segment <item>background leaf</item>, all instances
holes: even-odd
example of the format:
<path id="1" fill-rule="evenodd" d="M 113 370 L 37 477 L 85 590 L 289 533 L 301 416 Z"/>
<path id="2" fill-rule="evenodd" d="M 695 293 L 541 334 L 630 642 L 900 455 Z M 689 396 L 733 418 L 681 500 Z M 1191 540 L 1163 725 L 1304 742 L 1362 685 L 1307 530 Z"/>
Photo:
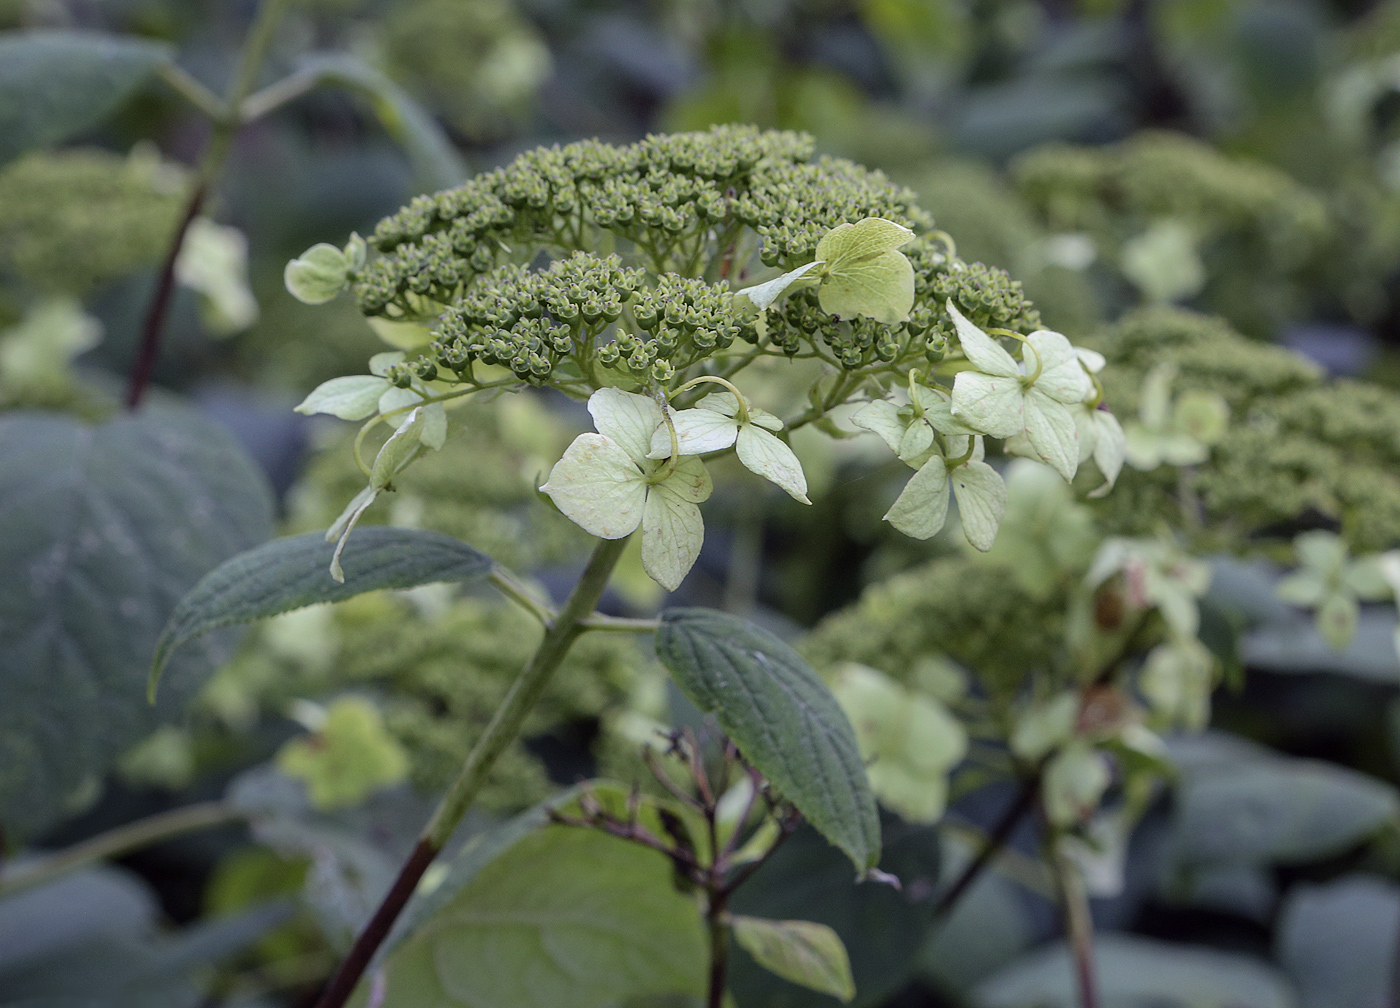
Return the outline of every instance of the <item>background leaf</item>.
<path id="1" fill-rule="evenodd" d="M 489 1005 L 493 1008 L 592 1008 L 647 994 L 698 994 L 703 990 L 706 959 L 700 918 L 694 901 L 674 889 L 670 862 L 663 855 L 597 832 L 562 826 L 547 826 L 518 837 L 494 857 L 482 858 L 473 852 L 495 848 L 489 837 L 467 848 L 462 857 L 474 869 L 468 879 L 455 870 L 434 898 L 439 907 L 389 953 L 384 965 L 384 1008 L 428 1008 Z"/>
<path id="2" fill-rule="evenodd" d="M 319 532 L 277 539 L 235 557 L 208 574 L 178 603 L 155 648 L 151 682 L 159 676 L 176 647 L 217 627 L 252 621 L 318 603 L 340 601 L 372 590 L 408 588 L 436 582 L 477 580 L 491 572 L 491 558 L 453 538 L 433 531 L 384 527 L 357 529 L 347 541 L 341 560 L 346 581 L 337 583 L 327 570 L 335 547 Z"/>
<path id="3" fill-rule="evenodd" d="M 840 939 L 829 926 L 807 921 L 779 921 L 740 915 L 732 918 L 731 923 L 735 940 L 762 966 L 777 975 L 818 992 L 832 995 L 848 1003 L 855 993 L 848 956 Z"/>
<path id="4" fill-rule="evenodd" d="M 812 828 L 803 826 L 734 894 L 733 912 L 770 918 L 811 920 L 831 927 L 840 937 L 850 959 L 856 992 L 853 1004 L 859 1008 L 880 1004 L 904 984 L 912 971 L 914 957 L 930 933 L 941 861 L 937 830 L 930 826 L 910 827 L 887 815 L 883 822 L 886 841 L 878 867 L 900 878 L 903 890 L 876 881 L 854 882 L 845 858 Z M 740 948 L 731 959 L 731 989 L 739 1008 L 835 1008 L 839 1002 L 781 979 L 759 965 Z"/>
<path id="5" fill-rule="evenodd" d="M 1373 877 L 1355 875 L 1321 885 L 1303 883 L 1291 890 L 1280 912 L 1276 942 L 1278 959 L 1298 986 L 1302 1008 L 1352 1008 L 1358 1006 L 1387 1004 L 1390 995 L 1397 938 L 1400 933 L 1400 889 L 1392 882 Z"/>
<path id="6" fill-rule="evenodd" d="M 722 730 L 737 744 L 745 757 L 830 841 L 846 853 L 861 871 L 874 866 L 880 853 L 880 830 L 878 814 L 853 729 L 824 682 L 792 648 L 772 634 L 739 617 L 704 609 L 676 609 L 663 612 L 655 651 L 686 696 L 703 711 L 714 713 Z"/>
<path id="7" fill-rule="evenodd" d="M 227 433 L 184 408 L 154 406 L 94 427 L 67 416 L 15 412 L 0 419 L 0 569 L 8 574 L 0 585 L 0 691 L 8 698 L 0 707 L 0 819 L 11 836 L 23 836 L 56 819 L 78 786 L 103 774 L 119 752 L 180 712 L 207 675 L 231 655 L 232 637 L 213 636 L 175 662 L 159 706 L 148 703 L 143 685 L 159 632 L 181 595 L 218 563 L 267 538 L 271 531 L 271 500 L 263 478 Z"/>
<path id="8" fill-rule="evenodd" d="M 61 142 L 98 124 L 120 105 L 168 59 L 168 46 L 148 40 L 75 31 L 50 30 L 0 33 L 0 165 L 29 148 Z"/>

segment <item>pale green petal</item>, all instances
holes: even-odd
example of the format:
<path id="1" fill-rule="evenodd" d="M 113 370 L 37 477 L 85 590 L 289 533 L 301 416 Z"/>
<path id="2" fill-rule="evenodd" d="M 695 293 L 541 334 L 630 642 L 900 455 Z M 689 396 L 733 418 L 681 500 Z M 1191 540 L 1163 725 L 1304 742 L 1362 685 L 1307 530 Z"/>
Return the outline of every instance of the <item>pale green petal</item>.
<path id="1" fill-rule="evenodd" d="M 1368 601 L 1382 601 L 1391 595 L 1390 587 L 1381 566 L 1382 556 L 1377 553 L 1366 557 L 1360 558 L 1346 566 L 1342 579 L 1343 584 L 1359 598 Z"/>
<path id="2" fill-rule="evenodd" d="M 369 370 L 372 375 L 382 376 L 386 375 L 389 369 L 405 360 L 407 355 L 402 351 L 386 351 L 371 356 L 369 363 Z"/>
<path id="3" fill-rule="evenodd" d="M 1085 742 L 1076 739 L 1052 758 L 1046 769 L 1043 786 L 1045 814 L 1052 824 L 1061 827 L 1068 827 L 1087 819 L 1095 812 L 1102 797 L 1111 782 L 1111 776 L 1104 756 Z"/>
<path id="4" fill-rule="evenodd" d="M 1314 573 L 1307 571 L 1300 571 L 1282 579 L 1275 588 L 1276 595 L 1283 601 L 1291 605 L 1311 608 L 1319 605 L 1328 593 L 1327 585 Z"/>
<path id="5" fill-rule="evenodd" d="M 376 457 L 371 469 L 370 485 L 381 489 L 388 485 L 396 474 L 404 469 L 418 454 L 422 446 L 422 435 L 425 424 L 424 410 L 420 406 L 408 414 L 395 432 L 387 439 Z"/>
<path id="6" fill-rule="evenodd" d="M 414 322 L 392 320 L 377 316 L 367 316 L 366 321 L 379 338 L 390 345 L 405 351 L 425 348 L 433 339 L 433 333 L 428 327 Z"/>
<path id="7" fill-rule="evenodd" d="M 1063 334 L 1046 330 L 1037 330 L 1027 337 L 1027 346 L 1040 361 L 1040 373 L 1035 383 L 1036 388 L 1055 400 L 1065 403 L 1079 403 L 1093 394 L 1093 385 L 1074 348 Z M 1027 374 L 1034 373 L 1033 358 L 1025 356 Z"/>
<path id="8" fill-rule="evenodd" d="M 592 535 L 607 539 L 622 538 L 634 531 L 640 523 L 647 494 L 647 486 L 641 470 L 624 449 L 604 435 L 588 433 L 578 436 L 552 469 L 547 483 L 539 489 L 549 495 L 561 512 Z"/>
<path id="9" fill-rule="evenodd" d="M 347 286 L 349 264 L 342 250 L 326 243 L 320 243 L 307 250 L 299 257 L 288 262 L 284 270 L 284 283 L 287 289 L 297 300 L 314 305 L 329 302 Z"/>
<path id="10" fill-rule="evenodd" d="M 915 539 L 928 539 L 940 531 L 946 522 L 950 497 L 949 479 L 945 463 L 941 457 L 934 457 L 913 475 L 884 518 L 899 531 Z"/>
<path id="11" fill-rule="evenodd" d="M 800 462 L 787 444 L 770 432 L 749 424 L 737 434 L 737 454 L 740 461 L 751 471 L 775 484 L 801 503 L 810 504 L 807 494 L 807 483 Z"/>
<path id="12" fill-rule="evenodd" d="M 650 577 L 668 591 L 676 590 L 697 560 L 703 541 L 703 524 L 699 508 L 694 503 L 671 491 L 667 483 L 652 488 L 646 496 L 642 528 L 641 553 L 643 568 Z"/>
<path id="13" fill-rule="evenodd" d="M 1075 346 L 1075 352 L 1083 366 L 1092 374 L 1099 374 L 1105 367 L 1107 362 L 1104 355 L 1094 350 Z"/>
<path id="14" fill-rule="evenodd" d="M 686 456 L 702 454 L 727 448 L 733 444 L 738 433 L 738 423 L 734 418 L 707 408 L 696 407 L 671 414 L 677 437 L 678 454 Z M 664 422 L 652 433 L 649 457 L 653 459 L 669 458 L 671 454 L 670 431 Z"/>
<path id="15" fill-rule="evenodd" d="M 1026 398 L 1018 377 L 995 376 L 976 371 L 962 371 L 955 376 L 952 398 L 952 415 L 980 433 L 995 437 L 1010 437 L 1024 429 Z"/>
<path id="16" fill-rule="evenodd" d="M 347 420 L 362 420 L 374 414 L 378 409 L 379 397 L 389 385 L 384 378 L 367 375 L 358 375 L 334 378 L 321 384 L 295 408 L 296 412 L 308 415 L 325 413 Z"/>
<path id="17" fill-rule="evenodd" d="M 1160 448 L 1161 437 L 1142 424 L 1130 422 L 1124 429 L 1125 438 L 1124 451 L 1126 461 L 1137 470 L 1149 471 L 1161 465 L 1163 460 Z"/>
<path id="18" fill-rule="evenodd" d="M 1163 460 L 1170 465 L 1179 466 L 1194 465 L 1206 461 L 1209 456 L 1209 448 L 1187 434 L 1163 434 L 1158 440 L 1158 450 Z"/>
<path id="19" fill-rule="evenodd" d="M 898 223 L 877 217 L 867 217 L 856 223 L 843 223 L 825 234 L 818 244 L 815 258 L 826 261 L 833 269 L 850 261 L 872 259 L 898 249 L 913 239 L 914 232 Z"/>
<path id="20" fill-rule="evenodd" d="M 366 486 L 347 504 L 341 513 L 326 531 L 325 538 L 327 542 L 336 541 L 345 535 L 362 514 L 376 499 L 380 491 L 371 486 Z"/>
<path id="21" fill-rule="evenodd" d="M 1012 753 L 1024 760 L 1037 761 L 1070 738 L 1074 732 L 1081 704 L 1078 691 L 1066 691 L 1034 705 L 1016 718 L 1009 744 Z"/>
<path id="22" fill-rule="evenodd" d="M 876 400 L 865 404 L 852 414 L 851 421 L 854 425 L 878 435 L 892 451 L 898 453 L 907 425 L 899 416 L 900 408 L 893 402 L 886 400 Z"/>
<path id="23" fill-rule="evenodd" d="M 421 440 L 424 446 L 433 450 L 438 450 L 442 448 L 446 439 L 448 424 L 446 410 L 443 403 L 428 403 L 423 407 L 424 413 L 424 423 L 421 435 Z"/>
<path id="24" fill-rule="evenodd" d="M 983 462 L 969 462 L 952 470 L 950 474 L 952 489 L 958 504 L 960 520 L 967 540 L 977 549 L 984 552 L 991 548 L 1006 509 L 1007 491 L 1001 476 L 990 466 Z"/>
<path id="25" fill-rule="evenodd" d="M 594 420 L 597 431 L 613 441 L 638 463 L 647 457 L 651 449 L 653 433 L 664 421 L 660 405 L 652 398 L 610 387 L 597 390 L 588 400 L 588 409 Z"/>
<path id="26" fill-rule="evenodd" d="M 1032 445 L 1044 461 L 1055 469 L 1066 480 L 1072 480 L 1079 463 L 1078 432 L 1073 415 L 1067 406 L 1041 393 L 1036 385 L 1026 398 L 1025 413 L 1025 428 Z"/>
<path id="27" fill-rule="evenodd" d="M 1170 388 L 1178 370 L 1173 362 L 1164 362 L 1153 367 L 1144 378 L 1142 383 L 1139 410 L 1143 425 L 1152 430 L 1159 431 L 1165 429 L 1168 418 L 1170 399 Z"/>
<path id="28" fill-rule="evenodd" d="M 1122 470 L 1126 455 L 1126 438 L 1122 428 L 1114 414 L 1103 409 L 1094 409 L 1091 417 L 1094 433 L 1092 458 L 1105 479 L 1105 483 L 1089 493 L 1089 497 L 1103 497 L 1111 490 Z"/>
<path id="29" fill-rule="evenodd" d="M 914 298 L 914 274 L 912 264 L 901 252 L 892 251 L 873 258 L 849 261 L 828 273 L 818 289 L 818 300 L 823 311 L 843 319 L 865 316 L 884 324 L 894 324 L 908 320 Z"/>
<path id="30" fill-rule="evenodd" d="M 1294 547 L 1300 564 L 1307 568 L 1328 574 L 1333 574 L 1341 571 L 1348 559 L 1349 550 L 1345 540 L 1335 533 L 1320 529 L 1299 534 L 1294 541 Z"/>
<path id="31" fill-rule="evenodd" d="M 1316 613 L 1317 628 L 1330 647 L 1339 652 L 1347 649 L 1355 635 L 1359 620 L 1359 607 L 1355 597 L 1345 594 L 1335 593 L 1328 596 Z"/>
<path id="32" fill-rule="evenodd" d="M 669 477 L 661 484 L 678 496 L 693 503 L 699 503 L 708 499 L 713 489 L 712 481 L 701 459 L 690 456 L 680 458 Z"/>
<path id="33" fill-rule="evenodd" d="M 750 405 L 749 410 L 750 422 L 758 426 L 774 432 L 782 430 L 784 426 L 783 421 L 775 415 L 758 407 Z"/>
<path id="34" fill-rule="evenodd" d="M 737 417 L 738 409 L 738 398 L 730 391 L 715 391 L 707 394 L 696 403 L 696 408 L 705 409 L 729 417 Z"/>
<path id="35" fill-rule="evenodd" d="M 921 385 L 914 385 L 913 397 L 924 411 L 924 416 L 936 431 L 946 435 L 971 435 L 978 432 L 955 418 L 952 413 L 952 399 L 949 393 L 940 388 L 931 388 Z"/>
<path id="36" fill-rule="evenodd" d="M 737 294 L 746 297 L 761 310 L 766 310 L 793 285 L 808 286 L 815 281 L 815 277 L 803 281 L 804 276 L 823 262 L 818 259 L 763 283 L 739 290 Z"/>
<path id="37" fill-rule="evenodd" d="M 945 304 L 955 326 L 963 353 L 978 371 L 988 375 L 1020 379 L 1021 372 L 1014 358 L 991 337 L 966 318 L 950 300 Z"/>
<path id="38" fill-rule="evenodd" d="M 919 459 L 927 453 L 934 444 L 934 432 L 932 427 L 921 419 L 916 419 L 905 431 L 896 452 L 901 461 L 909 462 Z"/>

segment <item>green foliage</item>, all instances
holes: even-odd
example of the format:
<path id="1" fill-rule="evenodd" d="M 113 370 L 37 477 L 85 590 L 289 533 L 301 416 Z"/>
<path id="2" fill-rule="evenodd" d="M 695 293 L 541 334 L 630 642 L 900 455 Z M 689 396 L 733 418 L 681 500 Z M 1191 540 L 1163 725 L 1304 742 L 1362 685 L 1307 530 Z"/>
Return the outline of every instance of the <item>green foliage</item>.
<path id="1" fill-rule="evenodd" d="M 593 831 L 551 825 L 522 836 L 488 859 L 469 846 L 462 857 L 475 871 L 453 871 L 443 893 L 434 893 L 435 911 L 386 957 L 382 983 L 384 1008 L 433 1008 L 485 1004 L 505 1008 L 550 1008 L 563 1004 L 597 1008 L 646 994 L 699 994 L 703 988 L 704 958 L 700 921 L 691 900 L 673 889 L 669 862 L 660 854 Z"/>
<path id="2" fill-rule="evenodd" d="M 138 149 L 125 157 L 98 150 L 75 149 L 56 152 L 30 152 L 0 169 L 0 261 L 10 266 L 21 279 L 41 289 L 84 295 L 97 285 L 156 262 L 169 241 L 187 184 L 182 170 L 159 159 L 153 152 Z"/>
<path id="3" fill-rule="evenodd" d="M 367 529 L 342 555 L 342 563 L 350 564 L 349 576 L 336 581 L 327 572 L 334 546 L 315 533 L 275 540 L 232 558 L 205 576 L 178 604 L 156 646 L 151 673 L 151 694 L 171 653 L 185 642 L 220 626 L 253 621 L 319 603 L 340 601 L 368 591 L 389 588 L 406 588 L 443 581 L 477 581 L 490 573 L 490 560 L 472 548 L 439 533 L 405 529 Z"/>
<path id="4" fill-rule="evenodd" d="M 381 28 L 384 53 L 390 73 L 446 116 L 458 132 L 474 139 L 489 139 L 507 131 L 526 115 L 537 90 L 551 71 L 551 54 L 538 34 L 511 4 L 498 0 L 410 0 L 393 7 Z"/>
<path id="5" fill-rule="evenodd" d="M 305 782 L 312 807 L 321 810 L 358 806 L 376 790 L 399 783 L 407 776 L 409 759 L 406 752 L 386 731 L 378 710 L 363 698 L 345 697 L 335 700 L 324 713 L 324 718 L 310 737 L 295 739 L 283 747 L 277 758 L 277 766 L 289 776 Z"/>
<path id="6" fill-rule="evenodd" d="M 0 714 L 0 806 L 7 829 L 22 836 L 55 820 L 83 784 L 92 784 L 118 753 L 181 712 L 204 678 L 228 657 L 228 639 L 212 638 L 183 654 L 172 669 L 159 707 L 148 704 L 139 686 L 162 624 L 181 597 L 209 568 L 266 538 L 271 530 L 271 502 L 263 479 L 228 435 L 183 408 L 156 406 L 93 427 L 59 415 L 12 413 L 0 420 L 0 444 L 5 444 L 0 492 L 0 556 L 10 576 L 0 594 L 0 683 L 11 700 Z"/>
<path id="7" fill-rule="evenodd" d="M 0 165 L 31 147 L 50 145 L 67 139 L 101 122 L 154 74 L 158 66 L 169 58 L 167 46 L 144 39 L 75 31 L 6 32 L 0 36 Z"/>
<path id="8" fill-rule="evenodd" d="M 731 919 L 734 938 L 758 963 L 779 976 L 813 990 L 834 996 L 847 1003 L 856 995 L 848 958 L 839 936 L 828 926 L 805 921 L 777 921 L 739 915 Z"/>
<path id="9" fill-rule="evenodd" d="M 1125 415 L 1140 404 L 1146 374 L 1154 367 L 1169 363 L 1177 369 L 1177 386 L 1218 395 L 1228 406 L 1232 420 L 1207 461 L 1192 471 L 1188 484 L 1200 506 L 1199 525 L 1181 513 L 1174 471 L 1127 472 L 1112 495 L 1099 506 L 1109 528 L 1137 535 L 1149 531 L 1161 521 L 1185 526 L 1204 548 L 1239 548 L 1250 534 L 1318 511 L 1339 521 L 1349 544 L 1359 553 L 1384 549 L 1400 540 L 1400 397 L 1388 390 L 1352 380 L 1325 380 L 1313 364 L 1287 351 L 1246 340 L 1220 321 L 1177 310 L 1147 310 L 1131 314 L 1090 341 L 1111 361 L 1103 379 L 1107 400 Z"/>
<path id="10" fill-rule="evenodd" d="M 777 637 L 744 620 L 708 609 L 667 609 L 656 637 L 657 654 L 683 692 L 700 710 L 714 713 L 722 730 L 739 746 L 741 752 L 808 821 L 846 854 L 862 874 L 878 862 L 880 847 L 877 811 L 851 725 L 824 684 L 800 656 Z"/>

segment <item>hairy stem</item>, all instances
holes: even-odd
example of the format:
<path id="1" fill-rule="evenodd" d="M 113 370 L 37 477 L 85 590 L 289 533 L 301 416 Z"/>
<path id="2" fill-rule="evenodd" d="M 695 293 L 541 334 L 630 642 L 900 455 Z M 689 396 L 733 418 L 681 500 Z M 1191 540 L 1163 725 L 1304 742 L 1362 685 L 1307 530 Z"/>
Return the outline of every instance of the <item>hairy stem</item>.
<path id="1" fill-rule="evenodd" d="M 210 801 L 164 812 L 120 826 L 48 856 L 34 864 L 13 872 L 0 873 L 0 897 L 10 896 L 24 890 L 44 885 L 80 868 L 99 861 L 121 856 L 144 847 L 191 832 L 241 821 L 247 814 L 228 802 Z"/>
<path id="2" fill-rule="evenodd" d="M 233 140 L 241 123 L 241 105 L 254 85 L 276 28 L 285 13 L 289 0 L 263 0 L 242 50 L 238 67 L 227 97 L 218 110 L 222 115 L 212 117 L 213 131 L 196 173 L 196 180 L 165 255 L 143 326 L 141 342 L 129 378 L 126 399 L 127 408 L 133 410 L 139 407 L 153 374 L 174 286 L 176 264 L 189 227 L 202 208 L 230 153 Z M 164 78 L 196 105 L 207 104 L 189 85 L 191 80 L 184 73 L 167 69 Z"/>
<path id="3" fill-rule="evenodd" d="M 318 1002 L 316 1008 L 342 1008 L 419 883 L 421 877 L 441 851 L 481 789 L 500 754 L 519 734 L 525 719 L 575 640 L 585 631 L 584 620 L 592 614 L 625 547 L 626 539 L 600 540 L 572 593 L 548 626 L 539 647 L 511 687 L 432 816 L 390 890 L 355 943 Z"/>

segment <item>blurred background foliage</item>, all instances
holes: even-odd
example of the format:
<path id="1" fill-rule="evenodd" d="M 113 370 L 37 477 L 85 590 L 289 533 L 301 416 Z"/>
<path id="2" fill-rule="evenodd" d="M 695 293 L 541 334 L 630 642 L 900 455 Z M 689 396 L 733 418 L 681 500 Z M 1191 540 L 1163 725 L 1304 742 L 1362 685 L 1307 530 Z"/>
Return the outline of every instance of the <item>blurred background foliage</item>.
<path id="1" fill-rule="evenodd" d="M 795 437 L 816 505 L 808 510 L 717 468 L 705 550 L 682 598 L 745 613 L 794 636 L 819 670 L 839 680 L 852 661 L 884 672 L 886 697 L 920 697 L 958 714 L 1003 702 L 1037 675 L 1052 683 L 1078 614 L 1069 600 L 1105 538 L 1175 532 L 1180 545 L 1215 568 L 1201 633 L 1226 669 L 1210 734 L 1171 743 L 1169 800 L 1149 800 L 1094 903 L 1107 1004 L 1326 1008 L 1382 1004 L 1400 934 L 1400 676 L 1386 616 L 1365 605 L 1349 648 L 1327 649 L 1308 618 L 1273 595 L 1295 531 L 1336 529 L 1357 554 L 1400 546 L 1400 1 L 1340 0 L 299 0 L 275 38 L 266 79 L 297 70 L 314 51 L 346 54 L 341 89 L 317 88 L 241 133 L 200 237 L 187 251 L 156 379 L 232 431 L 270 480 L 285 532 L 324 528 L 360 483 L 343 430 L 289 412 L 316 382 L 356 372 L 386 344 L 345 299 L 311 310 L 283 292 L 282 266 L 312 243 L 364 232 L 419 192 L 452 184 L 535 145 L 741 122 L 811 132 L 820 151 L 850 157 L 911 187 L 964 259 L 1008 270 L 1048 324 L 1106 355 L 1105 400 L 1126 424 L 1138 416 L 1148 372 L 1167 361 L 1178 387 L 1219 395 L 1234 420 L 1199 468 L 1128 471 L 1108 498 L 1088 502 L 1021 469 L 996 549 L 969 556 L 949 537 L 913 543 L 880 522 L 904 472 L 858 440 Z M 90 907 L 82 935 L 56 917 L 25 948 L 0 942 L 0 1004 L 38 1004 L 43 962 L 204 920 L 225 928 L 186 972 L 214 979 L 195 989 L 176 968 L 166 1004 L 304 1005 L 447 779 L 534 643 L 535 627 L 509 604 L 435 588 L 296 613 L 261 625 L 205 688 L 186 722 L 148 737 L 33 841 L 48 848 L 234 787 L 250 807 L 297 808 L 250 838 L 236 827 L 171 842 L 0 904 L 0 936 L 30 928 L 42 901 Z M 110 415 L 206 127 L 167 89 L 151 83 L 70 141 L 0 162 L 0 405 Z M 366 520 L 445 530 L 556 591 L 580 568 L 585 539 L 533 490 L 583 420 L 579 405 L 533 393 L 460 409 L 452 440 Z M 917 940 L 892 960 L 847 927 L 863 1004 L 1018 1006 L 1073 1004 L 1064 952 L 1039 946 L 1058 930 L 1043 879 L 1013 863 L 980 881 L 949 921 L 889 916 Z M 491 782 L 480 815 L 512 813 L 582 776 L 635 773 L 636 748 L 657 724 L 692 718 L 637 642 L 600 635 L 577 647 Z M 81 28 L 170 42 L 193 77 L 222 87 L 255 6 L 250 0 L 0 0 L 0 28 Z M 968 860 L 967 823 L 987 827 L 1008 795 L 976 735 L 948 794 L 950 829 L 908 833 L 898 857 Z M 648 612 L 660 598 L 630 556 L 607 603 L 613 612 Z M 305 738 L 367 754 L 357 778 L 336 781 Z M 805 396 L 804 376 L 778 372 L 754 398 L 770 408 Z M 273 920 L 237 916 L 304 888 L 317 895 Z M 740 1005 L 831 1003 L 756 984 Z M 1158 698 L 1162 723 L 1181 723 L 1189 698 Z"/>

